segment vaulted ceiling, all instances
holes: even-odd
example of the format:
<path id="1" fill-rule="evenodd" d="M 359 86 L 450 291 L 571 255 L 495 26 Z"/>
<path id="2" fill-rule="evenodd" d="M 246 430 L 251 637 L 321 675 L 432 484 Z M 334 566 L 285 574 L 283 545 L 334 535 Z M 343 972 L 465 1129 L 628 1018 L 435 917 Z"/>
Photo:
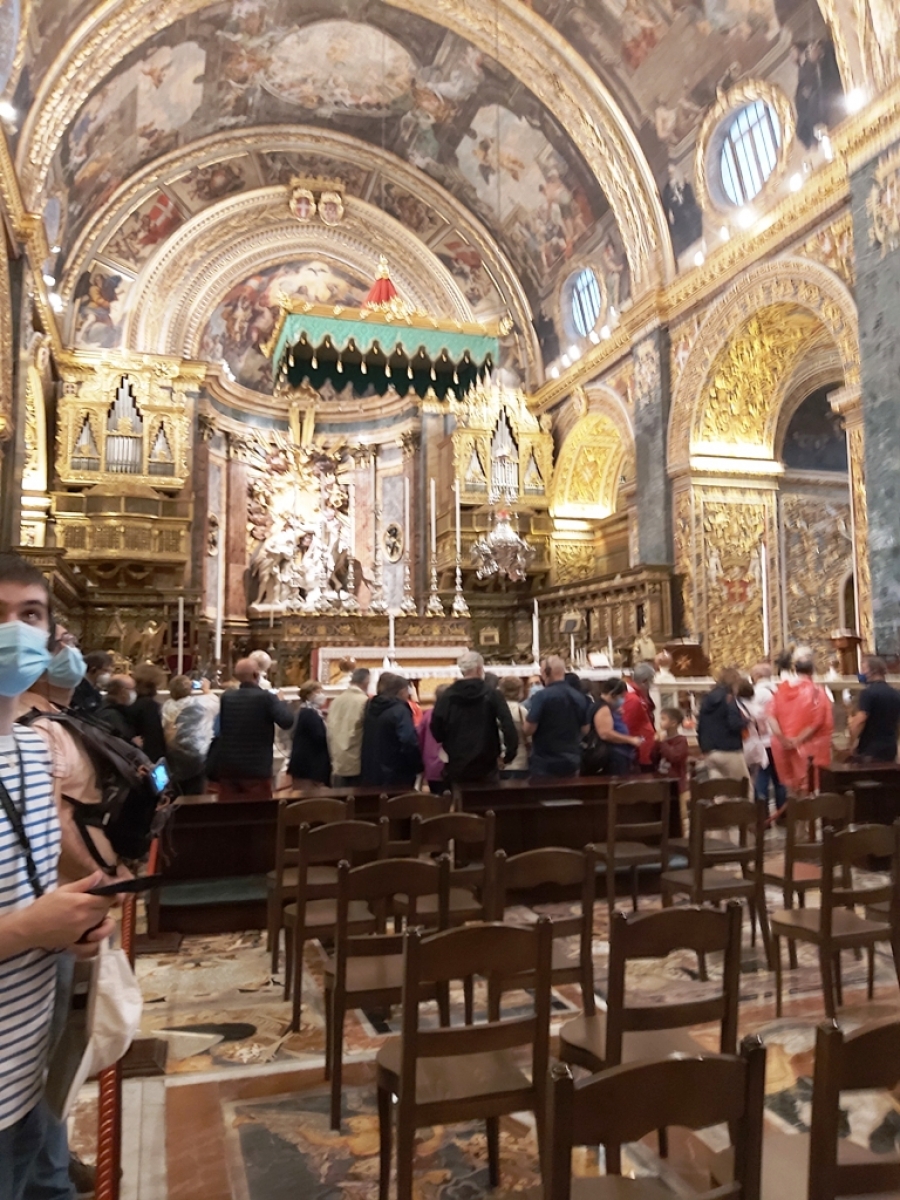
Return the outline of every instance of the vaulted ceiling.
<path id="1" fill-rule="evenodd" d="M 109 335 L 100 318 L 107 299 L 128 309 L 126 293 L 192 221 L 213 225 L 220 206 L 233 238 L 236 195 L 284 186 L 294 174 L 341 178 L 359 221 L 368 207 L 384 212 L 427 248 L 447 274 L 446 309 L 456 309 L 459 294 L 473 314 L 511 310 L 518 326 L 518 367 L 534 377 L 534 319 L 572 265 L 594 262 L 613 272 L 622 298 L 671 278 L 675 265 L 662 195 L 670 170 L 690 178 L 696 132 L 720 88 L 749 75 L 773 80 L 793 98 L 798 89 L 798 47 L 819 39 L 830 50 L 833 33 L 844 81 L 854 78 L 854 51 L 836 15 L 843 0 L 822 0 L 831 28 L 814 0 L 447 0 L 158 0 L 153 4 L 127 0 L 0 0 L 0 47 L 16 44 L 2 33 L 23 20 L 28 30 L 19 62 L 0 60 L 0 94 L 5 73 L 19 71 L 13 102 L 20 113 L 18 171 L 28 207 L 43 214 L 50 244 L 60 249 L 50 268 L 69 304 L 69 336 L 100 346 Z M 325 249 L 318 282 L 324 298 L 355 294 L 364 283 L 338 252 Z M 260 272 L 300 269 L 290 253 L 289 222 L 256 264 Z M 245 285 L 249 272 L 222 265 L 220 302 Z M 89 301 L 98 308 L 83 333 Z"/>

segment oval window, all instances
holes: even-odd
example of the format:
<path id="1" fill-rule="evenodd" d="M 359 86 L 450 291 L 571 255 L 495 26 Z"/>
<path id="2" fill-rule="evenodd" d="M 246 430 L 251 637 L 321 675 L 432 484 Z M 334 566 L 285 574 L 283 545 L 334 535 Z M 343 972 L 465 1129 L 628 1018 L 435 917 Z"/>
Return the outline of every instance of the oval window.
<path id="1" fill-rule="evenodd" d="M 568 283 L 570 320 L 573 332 L 579 336 L 586 337 L 594 330 L 602 310 L 602 298 L 597 277 L 591 268 L 584 268 L 572 275 Z"/>
<path id="2" fill-rule="evenodd" d="M 774 108 L 764 100 L 758 99 L 744 106 L 733 115 L 726 127 L 720 150 L 720 171 L 722 188 L 729 201 L 737 207 L 745 206 L 758 195 L 778 164 L 783 135 L 780 120 Z"/>

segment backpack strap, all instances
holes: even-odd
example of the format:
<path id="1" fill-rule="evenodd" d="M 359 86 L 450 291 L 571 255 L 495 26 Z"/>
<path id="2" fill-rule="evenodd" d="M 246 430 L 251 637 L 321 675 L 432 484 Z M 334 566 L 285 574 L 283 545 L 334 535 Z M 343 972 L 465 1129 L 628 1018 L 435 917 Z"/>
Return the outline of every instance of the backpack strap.
<path id="1" fill-rule="evenodd" d="M 110 817 L 108 809 L 103 804 L 87 804 L 64 794 L 61 798 L 73 807 L 74 823 L 85 846 L 96 863 L 108 875 L 116 875 L 117 863 L 109 864 L 103 858 L 89 833 L 90 827 L 102 829 L 108 824 Z"/>

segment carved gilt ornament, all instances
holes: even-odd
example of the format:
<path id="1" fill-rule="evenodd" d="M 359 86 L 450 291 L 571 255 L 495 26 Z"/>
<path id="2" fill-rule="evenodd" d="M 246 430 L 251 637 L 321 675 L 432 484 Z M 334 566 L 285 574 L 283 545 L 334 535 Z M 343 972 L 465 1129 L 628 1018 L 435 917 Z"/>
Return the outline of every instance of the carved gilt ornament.
<path id="1" fill-rule="evenodd" d="M 900 248 L 900 150 L 896 150 L 879 161 L 874 172 L 875 180 L 869 194 L 866 206 L 870 221 L 869 237 L 871 244 L 880 247 L 882 259 Z"/>

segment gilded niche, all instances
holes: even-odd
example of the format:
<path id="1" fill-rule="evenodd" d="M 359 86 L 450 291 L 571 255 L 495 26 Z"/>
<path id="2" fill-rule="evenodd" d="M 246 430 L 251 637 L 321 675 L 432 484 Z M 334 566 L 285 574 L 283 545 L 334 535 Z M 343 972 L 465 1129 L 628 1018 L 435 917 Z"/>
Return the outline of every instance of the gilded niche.
<path id="1" fill-rule="evenodd" d="M 562 447 L 554 476 L 552 510 L 554 517 L 569 517 L 589 519 L 602 519 L 614 512 L 626 457 L 626 448 L 619 429 L 609 415 L 593 412 L 581 418 L 572 429 Z"/>
<path id="2" fill-rule="evenodd" d="M 833 652 L 828 640 L 833 630 L 843 625 L 840 594 L 852 560 L 852 538 L 849 500 L 843 488 L 844 498 L 834 495 L 781 493 L 781 519 L 783 528 L 787 609 L 787 625 L 793 640 L 800 640 L 812 646 L 822 662 Z"/>
<path id="3" fill-rule="evenodd" d="M 707 401 L 700 425 L 698 442 L 723 444 L 766 444 L 768 431 L 780 394 L 780 386 L 814 323 L 808 315 L 795 312 L 784 306 L 777 306 L 754 315 L 723 351 L 711 373 L 712 380 L 707 389 Z"/>

